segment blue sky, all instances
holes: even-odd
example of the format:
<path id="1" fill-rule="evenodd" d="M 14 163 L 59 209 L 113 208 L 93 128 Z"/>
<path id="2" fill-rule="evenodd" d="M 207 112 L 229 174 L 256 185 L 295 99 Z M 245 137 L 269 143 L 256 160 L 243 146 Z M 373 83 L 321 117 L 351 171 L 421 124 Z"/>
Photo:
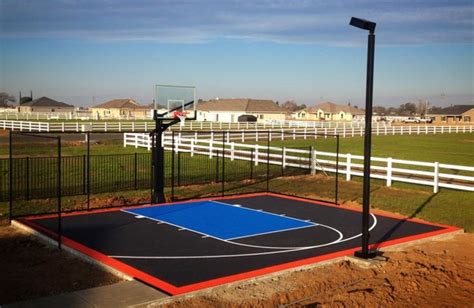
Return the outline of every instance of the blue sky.
<path id="1" fill-rule="evenodd" d="M 196 85 L 199 98 L 228 97 L 267 98 L 280 101 L 292 99 L 301 103 L 312 104 L 324 100 L 363 106 L 365 92 L 366 32 L 347 25 L 352 15 L 377 21 L 374 102 L 379 105 L 398 105 L 407 101 L 427 99 L 437 106 L 472 102 L 474 94 L 474 5 L 472 1 L 361 0 L 347 1 L 165 1 L 139 0 L 133 1 L 29 0 L 0 0 L 0 90 L 17 95 L 19 89 L 27 93 L 31 88 L 36 96 L 48 96 L 77 105 L 86 105 L 114 98 L 131 97 L 148 104 L 154 96 L 153 85 L 158 83 Z"/>

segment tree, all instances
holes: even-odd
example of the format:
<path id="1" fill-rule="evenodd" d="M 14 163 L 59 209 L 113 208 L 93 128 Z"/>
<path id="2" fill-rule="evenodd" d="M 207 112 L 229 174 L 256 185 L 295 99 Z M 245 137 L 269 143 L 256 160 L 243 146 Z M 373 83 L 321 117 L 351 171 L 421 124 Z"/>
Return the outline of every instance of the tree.
<path id="1" fill-rule="evenodd" d="M 4 92 L 0 92 L 0 107 L 8 107 L 12 104 L 9 103 L 13 103 L 17 101 L 16 100 L 14 96 L 7 94 L 9 93 Z"/>
<path id="2" fill-rule="evenodd" d="M 31 97 L 21 97 L 20 101 L 20 105 L 22 105 L 33 100 L 32 99 Z"/>
<path id="3" fill-rule="evenodd" d="M 404 104 L 402 104 L 400 105 L 399 110 L 399 115 L 404 116 L 410 116 L 415 114 L 417 109 L 416 105 L 414 103 L 408 102 Z"/>
<path id="4" fill-rule="evenodd" d="M 282 104 L 281 103 L 281 107 L 291 112 L 297 111 L 302 109 L 306 108 L 306 104 L 298 105 L 296 102 L 292 100 L 288 101 L 287 101 Z"/>
<path id="5" fill-rule="evenodd" d="M 441 112 L 442 108 L 443 109 L 442 107 L 432 106 L 428 109 L 428 113 L 434 114 L 432 113 L 437 113 Z"/>
<path id="6" fill-rule="evenodd" d="M 374 106 L 373 108 L 373 112 L 377 114 L 378 115 L 386 115 L 387 111 L 385 107 L 381 106 Z"/>

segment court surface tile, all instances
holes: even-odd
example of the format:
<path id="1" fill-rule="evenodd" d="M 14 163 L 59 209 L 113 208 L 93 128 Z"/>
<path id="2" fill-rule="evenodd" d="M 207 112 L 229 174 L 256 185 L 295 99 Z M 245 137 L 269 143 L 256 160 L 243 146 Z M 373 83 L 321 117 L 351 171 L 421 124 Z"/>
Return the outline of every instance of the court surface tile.
<path id="1" fill-rule="evenodd" d="M 361 211 L 326 203 L 271 193 L 253 194 L 158 205 L 66 214 L 62 218 L 62 243 L 120 271 L 170 294 L 175 295 L 282 270 L 351 254 L 361 247 Z M 456 228 L 376 212 L 370 215 L 371 245 L 378 248 L 455 231 Z M 55 215 L 39 217 L 23 218 L 21 222 L 53 238 L 57 237 L 58 220 Z"/>

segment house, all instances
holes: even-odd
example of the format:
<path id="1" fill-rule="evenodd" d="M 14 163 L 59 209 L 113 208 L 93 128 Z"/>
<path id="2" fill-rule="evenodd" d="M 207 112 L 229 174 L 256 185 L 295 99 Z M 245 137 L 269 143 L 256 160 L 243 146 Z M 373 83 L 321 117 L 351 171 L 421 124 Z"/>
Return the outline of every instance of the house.
<path id="1" fill-rule="evenodd" d="M 355 121 L 362 120 L 365 115 L 365 111 L 361 109 L 355 108 L 349 105 L 339 105 L 334 103 L 328 102 L 324 102 L 310 107 L 306 109 L 306 120 L 315 120 L 338 121 Z"/>
<path id="2" fill-rule="evenodd" d="M 474 121 L 474 105 L 472 104 L 470 105 L 456 105 L 444 108 L 437 112 L 431 113 L 427 113 L 425 117 L 433 119 L 433 123 L 444 124 L 456 123 L 457 124 L 472 124 Z"/>
<path id="3" fill-rule="evenodd" d="M 145 118 L 149 118 L 151 113 L 150 110 L 151 110 L 150 106 L 143 106 L 138 104 L 135 100 L 131 99 L 114 99 L 92 107 L 90 109 L 94 118 L 99 119 L 122 119 Z"/>
<path id="4" fill-rule="evenodd" d="M 271 100 L 265 100 L 242 98 L 237 99 L 217 99 L 198 103 L 197 108 L 197 121 L 235 122 L 244 121 L 252 116 L 256 118 L 258 122 L 261 122 L 269 120 L 285 120 L 286 115 L 286 111 Z"/>
<path id="5" fill-rule="evenodd" d="M 53 99 L 46 97 L 41 97 L 22 104 L 17 107 L 17 108 L 20 113 L 30 113 L 34 112 L 49 113 L 74 113 L 75 109 L 74 105 L 65 104 L 67 103 L 57 101 Z"/>
<path id="6" fill-rule="evenodd" d="M 307 120 L 308 118 L 308 111 L 305 109 L 301 109 L 299 110 L 293 111 L 290 116 L 292 119 L 301 120 Z"/>

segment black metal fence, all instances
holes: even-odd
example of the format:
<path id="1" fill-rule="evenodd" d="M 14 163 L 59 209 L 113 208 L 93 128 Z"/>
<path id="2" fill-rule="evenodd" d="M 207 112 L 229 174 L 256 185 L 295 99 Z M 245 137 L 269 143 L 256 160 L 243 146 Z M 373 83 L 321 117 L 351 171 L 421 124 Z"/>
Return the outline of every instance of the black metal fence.
<path id="1" fill-rule="evenodd" d="M 138 190 L 150 188 L 150 163 L 151 155 L 146 153 L 128 154 L 65 156 L 61 157 L 61 188 L 63 196 L 87 195 L 88 190 L 93 194 L 129 190 Z M 12 158 L 13 184 L 12 198 L 34 199 L 49 198 L 55 194 L 55 176 L 51 171 L 56 168 L 57 162 L 56 157 L 25 157 L 23 158 Z M 0 201 L 9 201 L 9 159 L 0 159 L 1 184 L 0 189 Z"/>
<path id="2" fill-rule="evenodd" d="M 83 210 L 98 207 L 90 204 L 91 196 L 104 193 L 117 193 L 139 191 L 145 195 L 152 187 L 152 173 L 151 153 L 143 153 L 90 155 L 88 137 L 87 142 L 87 154 L 80 155 L 58 156 L 52 152 L 41 156 L 25 156 L 20 147 L 16 151 L 14 142 L 12 159 L 0 159 L 0 201 L 12 200 L 13 208 L 12 216 L 21 216 L 35 214 L 54 213 L 57 206 L 49 205 L 42 206 L 39 200 L 57 198 L 59 182 L 61 197 L 84 196 L 85 201 L 79 206 L 63 206 L 62 211 L 71 210 Z M 239 193 L 271 191 L 270 181 L 277 177 L 309 174 L 313 171 L 310 161 L 311 157 L 307 156 L 308 166 L 291 167 L 269 162 L 282 152 L 278 147 L 271 147 L 270 134 L 268 139 L 263 141 L 264 147 L 258 154 L 259 162 L 254 161 L 254 153 L 252 149 L 243 154 L 246 159 L 231 159 L 229 151 L 224 148 L 217 148 L 212 155 L 194 152 L 173 145 L 165 153 L 165 185 L 168 189 L 168 200 L 177 200 L 207 196 L 221 196 Z M 337 204 L 337 173 L 335 179 L 334 200 Z M 221 141 L 228 139 L 229 131 L 222 134 Z M 308 150 L 312 147 L 293 147 L 292 149 Z M 21 138 L 21 134 L 16 133 L 17 138 Z M 108 207 L 107 203 L 99 207 Z M 55 151 L 56 147 L 50 147 Z"/>

